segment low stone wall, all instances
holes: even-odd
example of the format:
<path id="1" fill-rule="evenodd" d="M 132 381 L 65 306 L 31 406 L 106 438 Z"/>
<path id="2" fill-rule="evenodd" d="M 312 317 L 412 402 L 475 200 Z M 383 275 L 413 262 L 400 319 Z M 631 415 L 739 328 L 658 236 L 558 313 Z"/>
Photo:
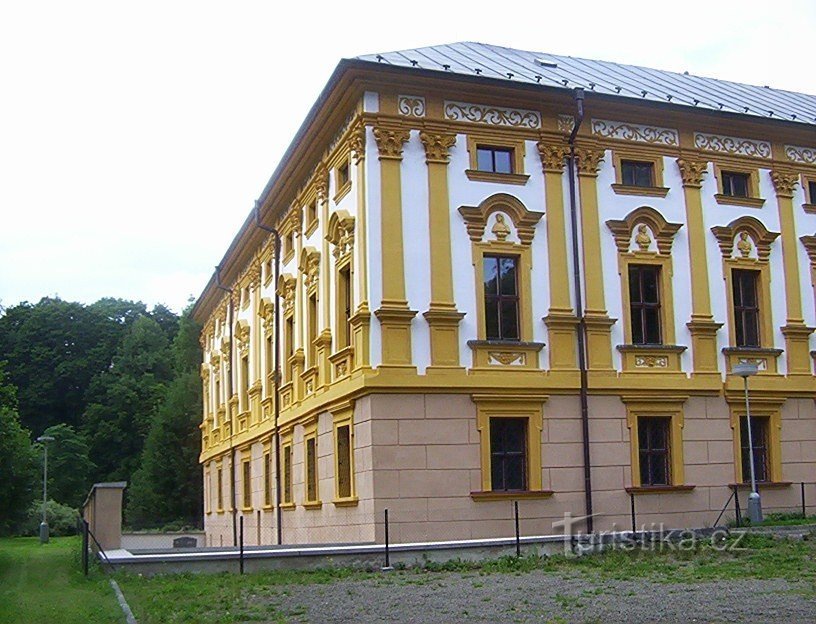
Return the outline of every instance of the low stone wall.
<path id="1" fill-rule="evenodd" d="M 181 546 L 185 548 L 200 548 L 206 546 L 206 535 L 204 531 L 188 531 L 184 532 L 174 532 L 150 533 L 146 532 L 132 533 L 123 533 L 121 540 L 121 548 L 130 551 L 170 549 L 178 547 L 173 544 L 181 538 L 189 538 L 195 541 L 195 545 Z"/>

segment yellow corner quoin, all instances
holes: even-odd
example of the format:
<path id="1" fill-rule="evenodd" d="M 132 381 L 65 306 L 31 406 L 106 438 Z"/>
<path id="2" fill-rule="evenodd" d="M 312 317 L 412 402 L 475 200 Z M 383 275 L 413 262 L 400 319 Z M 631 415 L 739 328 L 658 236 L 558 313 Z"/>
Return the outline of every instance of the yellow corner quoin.
<path id="1" fill-rule="evenodd" d="M 243 512 L 248 537 L 270 540 L 279 530 L 284 543 L 381 542 L 384 511 L 389 508 L 396 541 L 508 536 L 508 501 L 523 501 L 525 513 L 544 529 L 566 514 L 583 515 L 588 495 L 594 496 L 598 529 L 626 524 L 629 496 L 652 495 L 642 507 L 666 526 L 704 526 L 717 516 L 733 486 L 743 484 L 744 381 L 731 372 L 738 363 L 758 366 L 747 384 L 770 508 L 796 507 L 791 481 L 808 481 L 816 468 L 816 383 L 812 334 L 816 321 L 816 194 L 816 142 L 807 113 L 789 120 L 763 114 L 769 97 L 783 97 L 794 113 L 812 109 L 812 96 L 708 80 L 724 107 L 712 106 L 695 77 L 621 66 L 639 96 L 616 91 L 597 62 L 473 43 L 456 44 L 342 60 L 257 205 L 220 262 L 219 283 L 212 279 L 194 306 L 203 351 L 201 453 L 207 544 L 231 544 L 233 512 Z M 460 65 L 452 59 L 468 57 L 512 64 L 514 78 L 496 81 L 489 64 Z M 578 114 L 574 89 L 563 86 L 561 71 L 572 84 L 584 84 L 584 115 L 570 145 Z M 578 337 L 585 338 L 586 372 L 579 371 Z M 579 400 L 582 378 L 586 380 L 586 430 Z"/>

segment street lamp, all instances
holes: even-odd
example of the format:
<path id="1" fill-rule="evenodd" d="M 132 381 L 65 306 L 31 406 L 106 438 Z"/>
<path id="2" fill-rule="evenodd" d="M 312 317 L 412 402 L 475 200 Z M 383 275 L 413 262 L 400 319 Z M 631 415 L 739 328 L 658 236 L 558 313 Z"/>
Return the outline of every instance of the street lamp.
<path id="1" fill-rule="evenodd" d="M 756 482 L 753 443 L 748 386 L 748 378 L 758 373 L 758 366 L 754 363 L 740 363 L 733 366 L 732 372 L 744 379 L 744 388 L 746 415 L 746 422 L 749 454 L 751 487 L 751 492 L 748 499 L 748 514 L 749 518 L 752 523 L 760 523 L 763 519 L 760 495 L 757 488 Z"/>
<path id="2" fill-rule="evenodd" d="M 55 440 L 55 437 L 45 435 L 38 437 L 36 441 L 43 445 L 44 454 L 43 473 L 43 498 L 42 521 L 40 527 L 40 543 L 48 543 L 49 539 L 49 528 L 47 522 L 46 508 L 47 506 L 47 473 L 48 451 L 48 447 L 47 443 Z"/>

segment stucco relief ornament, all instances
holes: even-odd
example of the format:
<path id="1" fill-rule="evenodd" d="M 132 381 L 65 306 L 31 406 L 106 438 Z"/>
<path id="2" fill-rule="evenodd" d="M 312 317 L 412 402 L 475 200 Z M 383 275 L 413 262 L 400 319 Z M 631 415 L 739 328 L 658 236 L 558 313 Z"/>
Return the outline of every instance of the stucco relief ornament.
<path id="1" fill-rule="evenodd" d="M 797 174 L 788 172 L 782 172 L 774 170 L 771 172 L 771 176 L 777 195 L 784 197 L 792 197 L 795 188 L 799 180 L 799 176 Z"/>
<path id="2" fill-rule="evenodd" d="M 563 172 L 564 167 L 564 163 L 568 153 L 566 146 L 558 144 L 547 143 L 540 140 L 537 144 L 537 146 L 544 171 L 548 171 Z"/>
<path id="3" fill-rule="evenodd" d="M 647 226 L 643 224 L 640 224 L 637 229 L 637 235 L 636 233 L 635 241 L 641 251 L 647 251 L 651 245 L 652 239 L 649 234 Z"/>
<path id="4" fill-rule="evenodd" d="M 360 123 L 355 126 L 351 131 L 349 138 L 349 144 L 350 150 L 353 156 L 354 163 L 357 164 L 365 158 L 366 134 L 366 129 L 364 125 Z"/>
<path id="5" fill-rule="evenodd" d="M 379 154 L 381 159 L 401 159 L 402 157 L 404 143 L 408 141 L 410 134 L 408 130 L 400 129 L 394 129 L 378 128 L 374 127 L 373 133 L 378 146 Z"/>
<path id="6" fill-rule="evenodd" d="M 321 204 L 325 203 L 328 199 L 329 175 L 326 166 L 321 163 L 318 167 L 315 174 L 315 187 L 318 203 Z"/>
<path id="7" fill-rule="evenodd" d="M 596 175 L 600 169 L 600 165 L 604 157 L 604 150 L 600 149 L 581 148 L 576 151 L 578 170 L 580 174 Z"/>
<path id="8" fill-rule="evenodd" d="M 702 182 L 703 176 L 707 173 L 708 161 L 679 158 L 676 162 L 680 170 L 682 181 L 685 186 L 700 186 Z"/>
<path id="9" fill-rule="evenodd" d="M 456 142 L 456 137 L 454 134 L 438 133 L 432 133 L 421 131 L 419 137 L 426 149 L 426 158 L 427 162 L 432 162 L 447 163 L 449 160 L 449 150 Z"/>
<path id="10" fill-rule="evenodd" d="M 739 239 L 736 245 L 737 249 L 740 253 L 743 258 L 748 258 L 750 255 L 753 248 L 751 241 L 747 232 L 743 231 L 739 235 Z"/>
<path id="11" fill-rule="evenodd" d="M 496 215 L 496 219 L 491 231 L 499 242 L 504 242 L 511 232 L 510 229 L 506 223 L 504 215 L 500 213 Z"/>

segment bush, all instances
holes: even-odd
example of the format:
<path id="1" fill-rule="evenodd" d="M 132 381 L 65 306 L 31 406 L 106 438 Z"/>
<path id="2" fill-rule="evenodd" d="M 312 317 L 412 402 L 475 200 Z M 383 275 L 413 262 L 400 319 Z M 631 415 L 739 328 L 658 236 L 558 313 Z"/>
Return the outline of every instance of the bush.
<path id="1" fill-rule="evenodd" d="M 75 509 L 52 500 L 47 500 L 46 513 L 50 536 L 59 537 L 73 535 L 77 534 L 77 525 L 78 511 Z M 28 520 L 26 524 L 25 535 L 39 535 L 39 527 L 42 520 L 42 501 L 37 501 L 30 506 L 28 514 Z"/>

